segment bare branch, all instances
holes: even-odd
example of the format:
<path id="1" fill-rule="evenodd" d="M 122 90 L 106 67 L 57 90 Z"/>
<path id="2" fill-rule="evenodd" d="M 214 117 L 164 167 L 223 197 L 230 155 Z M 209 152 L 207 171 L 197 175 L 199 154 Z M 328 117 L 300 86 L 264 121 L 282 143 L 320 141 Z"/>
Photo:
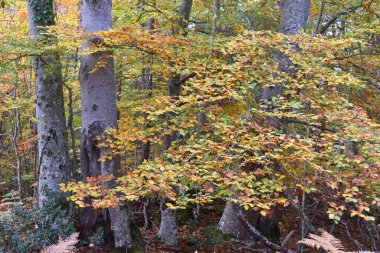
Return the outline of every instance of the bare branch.
<path id="1" fill-rule="evenodd" d="M 321 34 L 325 33 L 328 28 L 337 21 L 340 16 L 346 15 L 355 11 L 362 6 L 362 2 L 360 1 L 359 3 L 354 6 L 348 8 L 338 13 L 329 19 L 325 25 L 321 27 L 321 28 L 317 33 L 317 34 Z"/>
<path id="2" fill-rule="evenodd" d="M 266 246 L 276 251 L 278 251 L 282 253 L 294 253 L 296 252 L 292 250 L 276 244 L 272 242 L 266 237 L 258 230 L 251 224 L 249 222 L 241 210 L 239 210 L 237 214 L 238 217 L 240 221 L 246 229 L 252 233 L 255 237 L 265 244 L 265 246 Z"/>

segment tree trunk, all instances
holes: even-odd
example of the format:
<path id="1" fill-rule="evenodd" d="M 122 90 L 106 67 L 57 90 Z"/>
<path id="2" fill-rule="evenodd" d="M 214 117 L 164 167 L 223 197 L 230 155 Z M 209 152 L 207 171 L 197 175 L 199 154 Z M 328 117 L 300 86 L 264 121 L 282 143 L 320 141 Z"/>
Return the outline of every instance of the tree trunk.
<path id="1" fill-rule="evenodd" d="M 306 28 L 307 19 L 308 19 L 310 7 L 310 0 L 285 0 L 282 10 L 280 29 L 280 32 L 287 35 L 295 35 Z"/>
<path id="2" fill-rule="evenodd" d="M 182 0 L 181 5 L 179 9 L 179 18 L 180 16 L 179 24 L 181 28 L 186 29 L 188 24 L 191 12 L 193 1 L 194 0 Z"/>
<path id="3" fill-rule="evenodd" d="M 168 209 L 165 204 L 166 200 L 164 198 L 161 202 L 161 221 L 159 230 L 158 235 L 163 243 L 167 245 L 175 245 L 179 242 L 178 236 L 178 232 L 176 226 L 176 214 L 174 210 Z M 179 9 L 179 14 L 178 27 L 185 29 L 184 35 L 186 35 L 186 30 L 188 23 L 191 11 L 192 5 L 193 0 L 183 0 Z M 167 86 L 167 95 L 175 100 L 179 98 L 181 89 L 180 85 L 178 85 L 180 78 L 180 74 L 174 73 L 169 79 Z M 164 151 L 168 150 L 171 144 L 171 142 L 175 140 L 177 136 L 177 133 L 173 133 L 173 134 L 165 136 L 163 146 Z M 166 120 L 170 126 L 170 114 L 166 114 Z M 173 29 L 173 35 L 178 34 L 179 29 Z"/>
<path id="4" fill-rule="evenodd" d="M 64 87 L 67 89 L 68 93 L 68 100 L 69 98 L 68 105 L 69 113 L 67 122 L 67 126 L 70 134 L 71 142 L 71 147 L 73 154 L 73 159 L 71 165 L 71 169 L 70 167 L 71 174 L 70 174 L 73 179 L 78 179 L 77 166 L 78 159 L 77 154 L 77 149 L 75 141 L 75 133 L 73 125 L 73 119 L 74 115 L 73 106 L 73 95 L 72 88 L 67 85 L 63 82 Z"/>
<path id="5" fill-rule="evenodd" d="M 282 9 L 280 32 L 289 35 L 295 35 L 306 28 L 306 23 L 308 18 L 310 6 L 310 0 L 285 0 Z M 236 236 L 237 237 L 242 234 L 245 234 L 247 230 L 238 222 L 237 223 L 238 218 L 236 215 L 241 207 L 234 207 L 238 209 L 234 211 L 231 203 L 227 203 L 219 224 L 219 229 L 224 233 Z M 274 210 L 274 218 L 262 217 L 259 220 L 256 224 L 257 228 L 266 236 L 278 239 L 279 231 L 277 224 L 278 220 L 281 215 L 278 210 Z M 282 85 L 277 85 L 272 88 L 268 87 L 264 87 L 261 96 L 262 100 L 270 101 L 273 97 L 282 93 L 284 89 L 283 89 Z M 286 69 L 292 64 L 285 55 L 277 55 L 275 56 L 281 63 L 280 65 L 282 69 Z"/>
<path id="6" fill-rule="evenodd" d="M 176 215 L 175 211 L 170 209 L 165 205 L 165 201 L 161 201 L 161 219 L 160 228 L 158 232 L 158 235 L 162 242 L 166 245 L 172 246 L 177 245 L 179 241 L 179 237 L 176 224 Z"/>
<path id="7" fill-rule="evenodd" d="M 114 62 L 112 53 L 108 52 L 98 52 L 88 55 L 81 56 L 80 82 L 81 86 L 82 114 L 81 158 L 82 178 L 104 175 L 116 174 L 116 170 L 120 167 L 120 162 L 118 157 L 114 157 L 111 161 L 103 162 L 99 162 L 99 158 L 108 150 L 105 148 L 99 148 L 97 137 L 104 135 L 106 130 L 117 127 L 117 116 L 118 114 L 116 106 L 117 96 L 117 87 L 114 76 Z M 87 32 L 91 33 L 110 29 L 112 26 L 112 0 L 81 0 L 81 27 Z M 130 231 L 130 217 L 127 208 L 122 207 L 108 208 L 116 247 L 133 247 L 132 237 Z M 82 210 L 81 217 L 84 227 L 82 232 L 84 237 L 87 237 L 96 230 L 96 228 L 103 225 L 107 222 L 105 214 L 90 208 Z M 83 48 L 89 47 L 92 43 L 96 43 L 97 38 L 91 38 L 87 43 L 83 44 Z M 101 67 L 96 66 L 101 62 L 106 64 Z M 106 184 L 106 187 L 111 187 L 113 182 Z"/>
<path id="8" fill-rule="evenodd" d="M 59 192 L 59 184 L 67 181 L 69 162 L 67 135 L 65 121 L 63 88 L 62 84 L 61 63 L 58 53 L 46 53 L 34 59 L 35 78 L 36 88 L 36 117 L 38 121 L 37 131 L 38 135 L 39 168 L 38 195 L 39 206 L 42 208 L 48 199 L 49 193 Z M 40 35 L 41 29 L 36 26 L 42 26 L 54 25 L 55 16 L 53 8 L 53 0 L 47 1 L 27 0 L 28 6 L 30 30 L 32 36 L 42 38 L 47 35 Z"/>
<path id="9" fill-rule="evenodd" d="M 223 214 L 219 222 L 218 228 L 223 234 L 230 235 L 237 239 L 245 241 L 248 240 L 253 240 L 254 238 L 253 236 L 241 223 L 237 215 L 240 208 L 240 207 L 235 205 L 230 202 L 227 202 L 226 206 L 223 212 Z M 258 222 L 252 222 L 251 223 L 255 224 Z"/>

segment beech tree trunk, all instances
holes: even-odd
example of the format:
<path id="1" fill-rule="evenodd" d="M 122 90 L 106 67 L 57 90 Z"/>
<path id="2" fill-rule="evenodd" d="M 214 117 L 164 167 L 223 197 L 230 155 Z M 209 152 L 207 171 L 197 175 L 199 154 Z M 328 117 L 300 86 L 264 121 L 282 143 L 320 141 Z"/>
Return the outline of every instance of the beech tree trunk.
<path id="1" fill-rule="evenodd" d="M 98 159 L 108 150 L 105 148 L 99 148 L 97 137 L 104 135 L 106 130 L 117 127 L 117 118 L 118 114 L 116 106 L 117 96 L 117 87 L 114 75 L 114 62 L 112 53 L 108 52 L 97 52 L 89 55 L 85 55 L 81 57 L 80 81 L 81 87 L 82 113 L 81 159 L 81 166 L 83 178 L 104 175 L 116 174 L 116 170 L 120 167 L 119 157 L 115 157 L 111 160 L 106 162 L 99 162 Z M 81 0 L 81 26 L 85 31 L 90 33 L 107 30 L 112 27 L 112 0 Z M 108 208 L 109 215 L 111 219 L 111 227 L 114 234 L 115 247 L 125 247 L 129 248 L 133 246 L 132 238 L 130 230 L 130 216 L 126 207 L 117 207 L 115 208 Z M 82 232 L 84 237 L 90 236 L 99 226 L 103 226 L 107 222 L 106 217 L 108 215 L 101 211 L 95 211 L 90 208 L 82 210 L 81 217 L 84 227 Z M 92 38 L 82 46 L 86 48 L 98 42 L 100 38 Z M 112 187 L 113 182 L 106 184 L 106 187 Z M 101 62 L 106 64 L 101 67 L 96 65 Z"/>
<path id="2" fill-rule="evenodd" d="M 309 13 L 310 5 L 310 0 L 285 0 L 282 7 L 282 11 L 280 28 L 280 32 L 289 35 L 295 35 L 306 28 L 306 25 Z M 232 235 L 240 239 L 241 235 L 245 235 L 248 231 L 238 220 L 237 213 L 243 208 L 234 206 L 230 203 L 227 203 L 221 219 L 219 223 L 219 230 L 226 234 Z M 277 237 L 279 234 L 279 230 L 277 224 L 278 220 L 281 215 L 279 211 L 275 210 L 274 218 L 263 217 L 259 217 L 256 226 L 260 232 L 269 237 Z M 280 84 L 272 88 L 267 87 L 263 87 L 261 98 L 268 101 L 272 99 L 275 96 L 283 92 L 283 88 Z M 290 67 L 291 63 L 286 56 L 281 55 L 277 55 L 278 60 L 282 62 L 281 68 L 285 68 Z"/>
<path id="3" fill-rule="evenodd" d="M 176 212 L 168 208 L 165 203 L 166 201 L 164 198 L 161 202 L 161 221 L 159 230 L 158 235 L 163 243 L 167 245 L 174 245 L 178 244 L 178 233 L 176 223 Z M 178 24 L 180 28 L 185 29 L 185 36 L 186 34 L 186 28 L 187 28 L 192 6 L 193 0 L 182 0 L 181 4 L 179 8 L 179 17 Z M 179 74 L 173 74 L 173 76 L 169 79 L 167 87 L 167 95 L 174 99 L 178 99 L 180 95 L 181 88 L 179 84 L 178 84 L 181 78 Z M 176 139 L 177 135 L 178 134 L 174 133 L 173 134 L 165 136 L 163 146 L 165 152 L 170 146 L 172 141 Z M 166 114 L 166 119 L 169 126 L 170 122 L 170 114 Z M 178 34 L 179 29 L 173 29 L 173 34 Z"/>
<path id="4" fill-rule="evenodd" d="M 244 210 L 240 207 L 231 203 L 232 202 L 227 202 L 226 206 L 224 210 L 221 218 L 219 222 L 219 230 L 224 234 L 233 236 L 233 237 L 243 241 L 249 240 L 253 240 L 254 238 L 253 236 L 241 223 L 238 217 L 238 210 Z M 257 221 L 253 222 L 250 222 L 256 225 Z"/>
<path id="5" fill-rule="evenodd" d="M 306 28 L 307 19 L 308 19 L 310 7 L 310 0 L 285 0 L 282 9 L 281 21 L 280 28 L 280 32 L 287 35 L 295 35 Z"/>
<path id="6" fill-rule="evenodd" d="M 69 158 L 67 137 L 64 108 L 64 101 L 60 58 L 57 53 L 45 53 L 34 58 L 34 63 L 36 90 L 36 117 L 38 121 L 37 129 L 38 135 L 39 170 L 38 191 L 38 199 L 39 207 L 43 208 L 44 204 L 48 201 L 49 194 L 59 192 L 59 183 L 66 183 L 69 172 Z M 53 0 L 47 1 L 27 0 L 29 16 L 30 32 L 33 37 L 42 39 L 48 35 L 40 35 L 43 28 L 36 28 L 55 24 L 55 16 L 53 6 Z"/>

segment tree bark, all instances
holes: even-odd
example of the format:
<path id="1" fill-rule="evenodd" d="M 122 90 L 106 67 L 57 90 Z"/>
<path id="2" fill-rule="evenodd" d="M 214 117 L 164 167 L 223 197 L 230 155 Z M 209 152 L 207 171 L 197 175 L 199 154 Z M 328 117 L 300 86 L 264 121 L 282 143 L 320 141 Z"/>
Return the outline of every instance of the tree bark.
<path id="1" fill-rule="evenodd" d="M 286 35 L 296 35 L 301 31 L 306 29 L 307 21 L 309 15 L 310 5 L 310 0 L 285 0 L 282 9 L 281 21 L 280 26 L 280 32 Z M 278 95 L 284 92 L 284 88 L 281 84 L 277 84 L 276 86 L 272 88 L 264 87 L 263 89 L 262 100 L 267 101 L 272 100 L 273 97 Z M 279 53 L 278 52 L 275 56 L 280 63 L 280 68 L 285 72 L 289 72 L 290 67 L 293 65 L 292 63 L 286 55 Z"/>
<path id="2" fill-rule="evenodd" d="M 92 54 L 81 56 L 81 63 L 80 75 L 82 110 L 82 125 L 81 148 L 81 166 L 83 178 L 104 175 L 116 174 L 116 170 L 120 167 L 119 157 L 115 157 L 111 160 L 106 162 L 100 162 L 99 159 L 108 150 L 105 148 L 99 148 L 97 137 L 104 135 L 106 130 L 117 127 L 117 118 L 118 114 L 116 106 L 117 96 L 117 87 L 114 75 L 114 60 L 111 52 L 97 52 Z M 85 31 L 90 33 L 107 30 L 112 27 L 112 0 L 81 0 L 81 26 Z M 111 219 L 111 225 L 114 235 L 115 247 L 133 247 L 132 237 L 130 230 L 130 217 L 127 208 L 121 207 L 108 208 L 109 215 Z M 106 215 L 92 209 L 88 208 L 82 211 L 81 217 L 84 227 L 83 231 L 84 236 L 88 236 L 95 231 L 96 228 L 106 223 Z M 91 38 L 88 42 L 82 45 L 83 50 L 100 40 L 97 38 Z M 104 185 L 108 188 L 111 187 L 115 182 L 111 182 Z M 102 67 L 96 66 L 101 62 L 106 64 Z"/>
<path id="3" fill-rule="evenodd" d="M 59 192 L 59 184 L 67 181 L 69 166 L 69 161 L 67 137 L 65 119 L 61 64 L 58 53 L 46 53 L 34 58 L 34 63 L 36 90 L 36 117 L 38 121 L 37 129 L 38 135 L 39 170 L 38 193 L 38 202 L 41 209 L 44 205 L 48 200 L 48 195 L 55 192 Z M 30 30 L 31 36 L 42 39 L 47 35 L 41 35 L 42 28 L 37 28 L 55 24 L 55 16 L 53 8 L 53 0 L 47 1 L 27 0 L 28 6 Z"/>
<path id="4" fill-rule="evenodd" d="M 280 28 L 280 32 L 287 35 L 295 35 L 306 28 L 306 25 L 309 14 L 310 6 L 310 0 L 285 0 L 282 11 Z"/>
<path id="5" fill-rule="evenodd" d="M 158 232 L 158 235 L 162 242 L 166 245 L 172 246 L 177 245 L 179 241 L 179 237 L 176 224 L 176 215 L 175 211 L 168 208 L 165 204 L 165 200 L 163 200 L 160 205 L 161 213 L 161 217 L 160 228 Z"/>
<path id="6" fill-rule="evenodd" d="M 180 20 L 179 25 L 180 23 L 181 28 L 185 29 L 187 27 L 189 20 L 191 12 L 193 0 L 183 0 L 181 3 L 181 5 L 179 11 Z"/>
<path id="7" fill-rule="evenodd" d="M 165 205 L 166 199 L 164 198 L 161 202 L 161 220 L 160 227 L 158 235 L 163 243 L 167 245 L 174 245 L 178 244 L 178 232 L 176 226 L 176 213 Z M 190 15 L 192 7 L 193 0 L 182 0 L 181 5 L 179 8 L 179 15 L 178 26 L 183 29 L 185 29 L 184 35 L 186 35 L 186 29 L 188 25 Z M 169 79 L 167 86 L 167 95 L 176 100 L 179 98 L 181 90 L 181 76 L 175 72 Z M 172 142 L 177 138 L 177 132 L 169 135 L 165 136 L 163 144 L 163 148 L 164 152 L 168 150 Z M 166 114 L 166 120 L 170 126 L 170 114 Z M 178 34 L 179 29 L 173 29 L 173 35 Z"/>
<path id="8" fill-rule="evenodd" d="M 235 205 L 230 202 L 227 202 L 226 206 L 223 212 L 222 217 L 219 222 L 218 229 L 224 234 L 233 236 L 233 237 L 243 241 L 249 240 L 253 240 L 254 238 L 252 234 L 246 229 L 240 221 L 238 217 L 238 211 L 242 208 L 240 207 Z M 257 224 L 257 220 L 256 222 L 252 222 L 253 224 Z"/>

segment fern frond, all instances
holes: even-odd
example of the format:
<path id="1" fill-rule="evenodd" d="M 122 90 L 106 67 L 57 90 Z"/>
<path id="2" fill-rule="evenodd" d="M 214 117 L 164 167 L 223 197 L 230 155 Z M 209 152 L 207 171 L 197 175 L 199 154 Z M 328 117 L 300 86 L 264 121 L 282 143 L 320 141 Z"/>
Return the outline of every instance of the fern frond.
<path id="1" fill-rule="evenodd" d="M 319 243 L 320 242 L 313 239 L 307 238 L 304 239 L 298 242 L 299 244 L 303 244 L 309 247 L 314 248 L 318 248 L 316 249 L 322 248 L 322 245 Z"/>
<path id="2" fill-rule="evenodd" d="M 319 230 L 321 233 L 321 237 L 325 240 L 323 241 L 328 241 L 331 245 L 332 246 L 339 250 L 343 251 L 344 249 L 344 248 L 341 241 L 332 235 L 325 231 L 321 229 Z"/>
<path id="3" fill-rule="evenodd" d="M 327 232 L 323 230 L 318 230 L 321 234 L 320 236 L 313 234 L 309 234 L 308 237 L 298 242 L 299 244 L 303 244 L 310 247 L 319 249 L 321 248 L 325 250 L 326 252 L 331 253 L 375 253 L 373 252 L 366 251 L 348 252 L 344 251 L 344 249 L 341 241 L 332 235 Z"/>
<path id="4" fill-rule="evenodd" d="M 78 240 L 79 233 L 75 233 L 63 241 L 61 238 L 57 244 L 48 246 L 43 249 L 42 249 L 40 253 L 74 253 L 75 251 L 75 246 L 73 246 L 79 242 L 79 238 Z"/>
<path id="5" fill-rule="evenodd" d="M 323 230 L 320 230 L 321 234 L 321 236 L 320 236 L 313 234 L 309 234 L 308 238 L 305 239 L 298 242 L 299 243 L 307 245 L 307 246 L 319 249 L 320 248 L 324 249 L 326 252 L 331 253 L 345 253 L 343 250 L 343 246 L 340 240 Z"/>

